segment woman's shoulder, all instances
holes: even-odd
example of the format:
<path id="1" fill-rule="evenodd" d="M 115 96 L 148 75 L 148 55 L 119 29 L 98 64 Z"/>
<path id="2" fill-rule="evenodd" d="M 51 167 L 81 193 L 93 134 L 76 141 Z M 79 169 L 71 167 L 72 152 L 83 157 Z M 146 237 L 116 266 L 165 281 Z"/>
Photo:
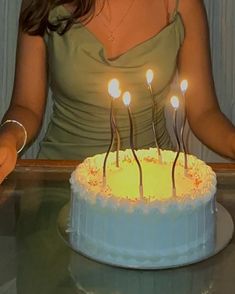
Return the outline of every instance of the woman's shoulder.
<path id="1" fill-rule="evenodd" d="M 207 16 L 205 7 L 204 2 L 203 0 L 169 0 L 173 6 L 173 4 L 177 5 L 177 10 L 181 17 L 182 18 L 186 33 L 187 35 L 187 31 L 193 32 L 191 31 L 194 30 L 198 31 L 199 28 L 203 34 L 203 31 L 207 29 L 208 26 L 207 21 Z"/>
<path id="2" fill-rule="evenodd" d="M 203 0 L 163 0 L 169 16 L 169 20 L 170 20 L 174 19 L 177 14 L 180 14 L 182 17 L 183 18 L 187 17 L 191 15 L 196 11 L 202 10 L 204 7 L 204 5 Z"/>
<path id="3" fill-rule="evenodd" d="M 169 14 L 172 14 L 177 11 L 182 14 L 189 13 L 187 14 L 194 13 L 195 8 L 197 10 L 204 8 L 204 1 L 202 0 L 165 0 L 166 4 L 167 2 L 168 10 Z"/>
<path id="4" fill-rule="evenodd" d="M 176 5 L 178 10 L 181 14 L 183 16 L 190 16 L 196 13 L 200 13 L 205 10 L 204 1 L 202 0 L 170 0 L 172 3 L 172 5 Z"/>

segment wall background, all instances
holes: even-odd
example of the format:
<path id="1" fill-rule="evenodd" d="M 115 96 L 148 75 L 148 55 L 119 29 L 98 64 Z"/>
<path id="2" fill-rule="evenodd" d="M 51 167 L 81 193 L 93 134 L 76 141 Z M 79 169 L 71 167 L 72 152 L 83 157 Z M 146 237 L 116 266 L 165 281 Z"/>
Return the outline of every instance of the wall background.
<path id="1" fill-rule="evenodd" d="M 208 14 L 209 25 L 210 27 L 211 47 L 214 77 L 219 101 L 222 110 L 235 125 L 235 55 L 232 53 L 235 52 L 235 0 L 204 0 Z M 1 38 L 0 43 L 0 117 L 2 117 L 9 104 L 12 88 L 14 76 L 15 57 L 17 30 L 18 17 L 20 6 L 20 0 L 0 0 L 0 34 Z M 189 142 L 190 151 L 206 161 L 223 162 L 227 161 L 209 150 L 204 146 L 190 133 Z M 37 152 L 39 143 L 45 131 L 49 119 L 51 103 L 49 98 L 48 112 L 45 115 L 44 124 L 41 132 L 35 143 L 29 148 L 24 157 L 29 158 L 34 158 Z"/>

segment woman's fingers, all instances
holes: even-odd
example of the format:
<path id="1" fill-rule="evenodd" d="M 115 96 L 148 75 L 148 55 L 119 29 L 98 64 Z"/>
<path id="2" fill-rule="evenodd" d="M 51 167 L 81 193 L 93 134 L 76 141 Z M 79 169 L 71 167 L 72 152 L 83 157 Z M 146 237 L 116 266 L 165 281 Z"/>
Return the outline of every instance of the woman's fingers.
<path id="1" fill-rule="evenodd" d="M 17 158 L 17 154 L 16 150 L 13 149 L 8 147 L 0 147 L 0 185 L 9 173 L 10 174 L 14 168 L 16 163 Z"/>

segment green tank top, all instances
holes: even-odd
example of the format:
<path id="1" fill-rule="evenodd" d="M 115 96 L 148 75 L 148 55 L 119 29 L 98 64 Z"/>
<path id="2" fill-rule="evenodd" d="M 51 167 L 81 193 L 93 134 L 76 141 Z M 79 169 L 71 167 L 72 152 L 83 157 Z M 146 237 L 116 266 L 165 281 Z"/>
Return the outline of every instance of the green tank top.
<path id="1" fill-rule="evenodd" d="M 169 24 L 156 35 L 132 48 L 114 60 L 108 60 L 103 44 L 85 27 L 80 24 L 76 24 L 62 36 L 55 32 L 51 32 L 47 37 L 47 42 L 50 82 L 54 102 L 53 113 L 45 137 L 41 143 L 38 158 L 53 159 L 73 159 L 82 160 L 87 157 L 96 154 L 106 152 L 110 143 L 111 136 L 109 115 L 110 109 L 110 98 L 107 91 L 108 81 L 114 78 L 119 79 L 122 91 L 129 90 L 132 96 L 131 111 L 133 116 L 135 149 L 154 146 L 154 138 L 151 124 L 152 120 L 152 100 L 146 85 L 145 74 L 146 70 L 150 68 L 154 71 L 155 76 L 152 85 L 157 106 L 155 120 L 158 144 L 162 149 L 170 149 L 172 145 L 166 126 L 164 114 L 164 108 L 171 83 L 176 71 L 178 52 L 184 38 L 184 27 L 180 16 L 176 9 Z M 123 103 L 121 98 L 114 101 L 114 112 L 121 139 L 121 149 L 130 148 L 130 128 L 127 110 Z M 50 22 L 69 13 L 63 6 L 58 6 L 50 12 Z"/>

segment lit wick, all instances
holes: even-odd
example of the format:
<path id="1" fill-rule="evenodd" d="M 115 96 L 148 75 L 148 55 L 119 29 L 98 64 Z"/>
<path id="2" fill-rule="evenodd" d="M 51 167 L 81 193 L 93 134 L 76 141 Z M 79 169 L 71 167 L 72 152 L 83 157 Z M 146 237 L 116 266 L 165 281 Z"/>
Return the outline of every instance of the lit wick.
<path id="1" fill-rule="evenodd" d="M 140 199 L 144 199 L 143 185 L 143 181 L 142 170 L 141 165 L 135 152 L 134 144 L 133 139 L 134 138 L 133 133 L 133 124 L 131 112 L 130 108 L 131 96 L 129 92 L 125 92 L 124 94 L 123 92 L 123 101 L 125 106 L 127 107 L 129 119 L 130 125 L 130 144 L 132 152 L 139 169 L 139 189 Z"/>
<path id="2" fill-rule="evenodd" d="M 116 166 L 119 167 L 119 158 L 120 142 L 120 138 L 117 127 L 113 111 L 113 106 L 114 100 L 118 98 L 120 96 L 119 81 L 115 79 L 113 79 L 109 82 L 108 87 L 108 91 L 111 98 L 110 111 L 110 127 L 111 137 L 109 146 L 104 159 L 103 166 L 103 186 L 106 186 L 106 169 L 107 161 L 108 157 L 113 145 L 114 141 L 114 132 L 115 132 L 117 140 L 116 162 Z"/>
<path id="3" fill-rule="evenodd" d="M 187 159 L 187 155 L 185 143 L 184 138 L 184 132 L 186 121 L 186 113 L 185 100 L 186 96 L 185 94 L 187 90 L 188 86 L 188 81 L 183 79 L 180 85 L 181 91 L 183 95 L 183 103 L 184 107 L 183 114 L 183 123 L 180 131 L 182 144 L 184 155 L 184 164 L 185 174 L 187 173 L 188 165 Z"/>
<path id="4" fill-rule="evenodd" d="M 179 156 L 180 150 L 180 141 L 178 136 L 177 127 L 177 112 L 179 105 L 179 100 L 177 96 L 172 96 L 171 99 L 171 103 L 174 109 L 174 113 L 173 126 L 177 142 L 177 153 L 175 159 L 173 163 L 172 170 L 172 193 L 173 197 L 176 197 L 177 193 L 176 192 L 175 175 L 175 170 L 177 161 Z"/>
<path id="5" fill-rule="evenodd" d="M 155 124 L 155 116 L 156 104 L 155 99 L 152 88 L 152 83 L 154 75 L 152 70 L 150 69 L 149 68 L 146 72 L 146 79 L 147 83 L 151 98 L 152 98 L 152 127 L 154 138 L 156 148 L 158 152 L 158 156 L 160 164 L 162 161 L 161 153 L 157 140 L 157 134 Z"/>

